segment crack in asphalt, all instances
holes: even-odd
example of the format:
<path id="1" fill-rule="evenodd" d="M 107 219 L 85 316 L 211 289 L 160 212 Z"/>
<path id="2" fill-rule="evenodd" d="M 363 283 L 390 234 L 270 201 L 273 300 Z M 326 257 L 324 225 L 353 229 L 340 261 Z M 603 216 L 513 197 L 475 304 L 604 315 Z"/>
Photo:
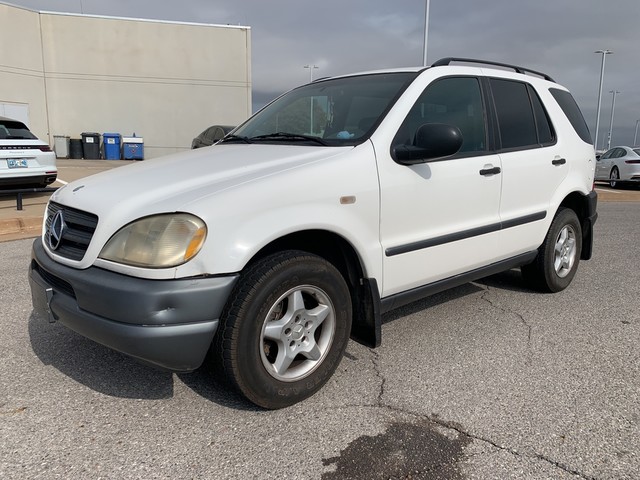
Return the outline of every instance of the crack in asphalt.
<path id="1" fill-rule="evenodd" d="M 498 443 L 490 439 L 468 432 L 460 425 L 453 422 L 440 419 L 437 414 L 427 415 L 422 414 L 388 404 L 384 402 L 383 397 L 385 393 L 386 379 L 380 366 L 380 354 L 375 349 L 369 349 L 372 355 L 371 359 L 375 374 L 380 383 L 378 394 L 375 403 L 370 407 L 386 410 L 392 413 L 400 413 L 423 421 L 427 421 L 442 428 L 454 431 L 463 436 L 469 439 L 479 441 L 488 444 L 496 449 L 510 454 L 517 457 L 536 459 L 544 462 L 557 468 L 562 471 L 586 480 L 598 480 L 597 477 L 590 476 L 571 467 L 561 462 L 538 453 L 527 454 Z M 529 327 L 529 340 L 530 336 L 531 328 L 527 325 L 522 316 L 497 306 L 487 299 L 483 298 L 488 303 L 506 313 L 513 313 L 517 316 L 522 319 L 523 323 Z M 365 405 L 359 405 L 360 408 Z"/>
<path id="2" fill-rule="evenodd" d="M 480 297 L 481 300 L 489 304 L 493 308 L 503 313 L 515 316 L 520 322 L 527 330 L 527 349 L 530 350 L 531 346 L 532 331 L 532 327 L 526 320 L 523 315 L 514 310 L 507 308 L 497 304 L 487 296 L 492 292 L 489 286 L 485 286 L 485 290 Z M 530 359 L 529 358 L 525 364 L 529 365 Z"/>

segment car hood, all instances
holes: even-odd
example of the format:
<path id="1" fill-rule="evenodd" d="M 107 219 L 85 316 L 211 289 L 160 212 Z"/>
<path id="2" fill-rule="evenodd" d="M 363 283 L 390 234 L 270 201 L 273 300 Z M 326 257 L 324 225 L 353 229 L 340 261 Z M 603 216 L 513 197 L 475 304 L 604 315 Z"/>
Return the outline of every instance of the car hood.
<path id="1" fill-rule="evenodd" d="M 110 219 L 118 224 L 113 228 L 120 228 L 123 224 L 146 215 L 163 212 L 188 211 L 191 204 L 204 198 L 288 169 L 298 168 L 341 154 L 353 147 L 322 147 L 275 145 L 218 145 L 136 163 L 104 172 L 70 183 L 52 195 L 52 201 L 96 214 L 102 220 Z"/>

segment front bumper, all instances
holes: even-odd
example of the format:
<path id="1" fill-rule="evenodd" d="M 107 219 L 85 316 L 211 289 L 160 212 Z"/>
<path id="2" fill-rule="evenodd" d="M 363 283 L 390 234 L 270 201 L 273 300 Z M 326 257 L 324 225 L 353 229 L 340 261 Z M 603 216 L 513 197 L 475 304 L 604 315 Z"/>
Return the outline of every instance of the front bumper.
<path id="1" fill-rule="evenodd" d="M 216 331 L 222 310 L 239 275 L 215 277 L 163 280 L 151 280 L 132 277 L 93 267 L 83 270 L 78 270 L 56 263 L 46 254 L 40 238 L 34 241 L 29 276 L 34 310 L 51 321 L 58 321 L 85 337 L 151 365 L 176 372 L 192 371 L 202 364 Z"/>

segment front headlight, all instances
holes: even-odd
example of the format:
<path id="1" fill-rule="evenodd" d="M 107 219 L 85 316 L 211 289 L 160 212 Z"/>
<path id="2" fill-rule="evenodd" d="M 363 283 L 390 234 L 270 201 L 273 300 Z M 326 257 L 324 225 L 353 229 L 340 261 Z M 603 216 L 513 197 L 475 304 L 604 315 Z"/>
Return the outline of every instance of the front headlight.
<path id="1" fill-rule="evenodd" d="M 124 227 L 114 234 L 101 251 L 99 257 L 106 260 L 133 266 L 151 268 L 170 268 L 186 263 L 198 253 L 204 242 L 207 231 L 206 226 L 202 220 L 192 215 L 184 213 L 167 214 L 155 215 L 137 220 Z"/>

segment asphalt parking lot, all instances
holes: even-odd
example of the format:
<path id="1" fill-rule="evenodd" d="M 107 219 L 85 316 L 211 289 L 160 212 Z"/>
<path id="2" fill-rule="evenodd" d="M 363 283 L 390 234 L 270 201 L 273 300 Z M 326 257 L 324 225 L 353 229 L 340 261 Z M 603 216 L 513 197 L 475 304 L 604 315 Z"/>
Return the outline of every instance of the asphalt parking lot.
<path id="1" fill-rule="evenodd" d="M 634 202 L 600 202 L 593 260 L 581 264 L 576 278 L 568 290 L 551 296 L 526 291 L 517 272 L 509 272 L 471 283 L 385 315 L 382 346 L 374 351 L 351 342 L 336 374 L 316 396 L 296 406 L 274 412 L 260 411 L 227 391 L 205 370 L 182 376 L 152 370 L 32 314 L 26 271 L 32 239 L 0 242 L 2 268 L 0 355 L 0 478 L 151 478 L 440 479 L 636 479 L 640 470 L 640 297 L 640 260 L 635 247 L 640 234 L 640 206 Z"/>

